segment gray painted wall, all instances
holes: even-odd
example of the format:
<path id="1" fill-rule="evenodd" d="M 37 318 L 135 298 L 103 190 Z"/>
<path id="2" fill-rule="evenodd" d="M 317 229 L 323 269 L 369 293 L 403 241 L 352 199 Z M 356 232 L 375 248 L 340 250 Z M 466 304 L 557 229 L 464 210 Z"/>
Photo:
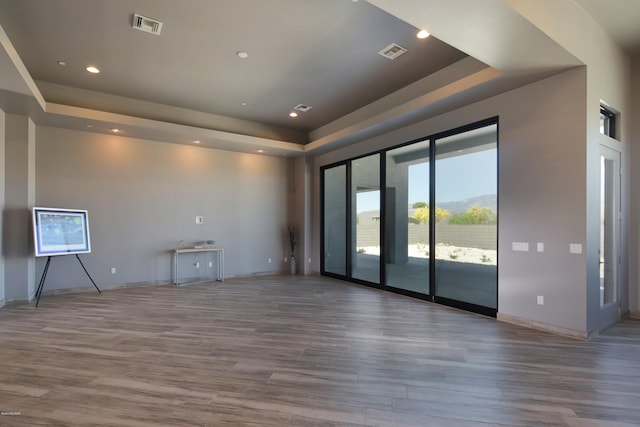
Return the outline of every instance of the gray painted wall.
<path id="1" fill-rule="evenodd" d="M 640 226 L 639 222 L 640 216 L 640 58 L 637 58 L 633 61 L 631 70 L 632 76 L 631 97 L 632 103 L 630 116 L 622 119 L 630 122 L 632 139 L 630 145 L 631 149 L 630 162 L 631 185 L 630 194 L 630 201 L 631 207 L 630 216 L 631 220 L 630 243 L 629 269 L 630 285 L 629 289 L 630 293 L 629 303 L 631 312 L 634 317 L 640 318 Z"/>
<path id="2" fill-rule="evenodd" d="M 0 109 L 0 244 L 3 244 L 3 230 L 5 202 L 5 112 Z M 0 308 L 5 304 L 5 271 L 4 264 L 5 266 L 4 245 L 0 253 Z"/>
<path id="3" fill-rule="evenodd" d="M 35 204 L 35 126 L 30 118 L 12 114 L 5 114 L 5 190 L 3 222 L 3 251 L 5 259 L 4 271 L 5 275 L 5 297 L 6 301 L 26 299 L 32 298 L 35 291 L 34 266 L 34 260 L 31 254 L 32 246 L 30 238 L 31 222 L 30 210 Z"/>
<path id="4" fill-rule="evenodd" d="M 319 197 L 319 167 L 327 164 L 443 131 L 496 115 L 500 116 L 499 131 L 499 312 L 510 316 L 586 333 L 586 273 L 585 254 L 569 254 L 569 243 L 585 244 L 586 216 L 586 70 L 582 68 L 572 70 L 443 115 L 340 150 L 319 156 L 315 160 L 314 193 Z M 533 252 L 512 252 L 512 242 L 529 242 Z M 314 224 L 314 248 L 319 248 L 319 217 Z M 534 252 L 537 241 L 545 244 L 545 253 Z M 537 305 L 537 295 L 545 296 L 545 305 Z"/>
<path id="5" fill-rule="evenodd" d="M 288 222 L 288 160 L 271 157 L 89 133 L 46 127 L 37 127 L 36 205 L 48 207 L 87 209 L 89 213 L 92 253 L 80 257 L 99 286 L 106 287 L 149 282 L 169 282 L 172 277 L 171 251 L 180 240 L 191 241 L 216 240 L 216 246 L 225 247 L 225 272 L 227 276 L 244 276 L 286 270 L 283 260 L 286 252 L 284 231 Z M 45 286 L 45 290 L 92 286 L 74 257 L 64 256 L 52 261 Z M 37 260 L 37 276 L 39 280 L 45 262 L 45 258 Z M 195 218 L 198 214 L 204 216 L 204 224 L 196 225 Z M 116 268 L 117 274 L 111 274 L 111 266 Z"/>
<path id="6" fill-rule="evenodd" d="M 297 234 L 296 263 L 296 272 L 302 274 L 309 274 L 309 265 L 308 261 L 309 253 L 309 231 L 308 227 L 310 215 L 310 190 L 311 168 L 307 161 L 306 157 L 300 157 L 295 159 L 291 163 L 292 172 L 293 174 L 290 189 L 291 215 L 290 213 L 291 224 L 295 226 Z"/>

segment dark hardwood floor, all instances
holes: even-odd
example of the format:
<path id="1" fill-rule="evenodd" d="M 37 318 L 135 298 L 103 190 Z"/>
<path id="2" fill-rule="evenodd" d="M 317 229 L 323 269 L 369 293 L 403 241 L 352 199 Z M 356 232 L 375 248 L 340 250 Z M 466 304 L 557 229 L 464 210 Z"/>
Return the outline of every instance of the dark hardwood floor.
<path id="1" fill-rule="evenodd" d="M 502 323 L 493 319 L 328 278 L 272 276 L 180 287 L 162 286 L 43 296 L 38 308 L 23 303 L 0 309 L 0 426 L 78 425 L 151 426 L 566 426 L 584 427 L 640 425 L 640 321 L 624 321 L 588 343 Z"/>

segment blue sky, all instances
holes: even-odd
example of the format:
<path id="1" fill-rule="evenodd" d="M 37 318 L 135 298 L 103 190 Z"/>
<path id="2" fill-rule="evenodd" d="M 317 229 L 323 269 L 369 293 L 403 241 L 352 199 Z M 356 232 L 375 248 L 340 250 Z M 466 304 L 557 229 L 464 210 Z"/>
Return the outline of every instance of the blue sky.
<path id="1" fill-rule="evenodd" d="M 488 194 L 495 194 L 497 187 L 497 175 L 492 172 L 497 171 L 497 162 L 496 149 L 492 149 L 439 160 L 437 162 L 436 178 L 438 202 L 444 202 L 455 201 Z M 428 162 L 409 167 L 409 205 L 419 201 L 428 202 L 428 189 L 429 185 L 428 172 Z M 371 191 L 358 194 L 358 212 L 379 210 L 379 191 Z"/>

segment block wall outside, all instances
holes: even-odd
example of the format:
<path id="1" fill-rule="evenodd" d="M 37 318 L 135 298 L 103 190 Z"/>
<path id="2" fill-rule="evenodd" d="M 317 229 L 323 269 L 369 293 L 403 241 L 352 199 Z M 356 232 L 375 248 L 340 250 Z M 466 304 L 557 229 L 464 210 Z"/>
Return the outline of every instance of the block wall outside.
<path id="1" fill-rule="evenodd" d="M 454 246 L 478 248 L 497 250 L 497 225 L 470 225 L 436 224 L 436 232 L 438 237 L 438 241 Z M 362 247 L 379 246 L 380 238 L 380 227 L 378 223 L 357 225 L 357 247 Z M 408 228 L 408 244 L 428 243 L 428 228 L 427 224 L 410 224 Z"/>

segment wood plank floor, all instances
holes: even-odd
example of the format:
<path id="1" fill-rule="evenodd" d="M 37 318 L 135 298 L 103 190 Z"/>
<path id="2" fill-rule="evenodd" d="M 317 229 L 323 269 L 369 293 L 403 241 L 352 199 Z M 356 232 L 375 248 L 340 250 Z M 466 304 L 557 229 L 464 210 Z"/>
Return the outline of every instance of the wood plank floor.
<path id="1" fill-rule="evenodd" d="M 0 426 L 81 425 L 138 426 L 571 426 L 640 426 L 640 321 L 625 321 L 590 342 L 581 342 L 507 324 L 473 314 L 327 278 L 270 276 L 180 287 L 167 286 L 143 287 L 42 297 L 39 309 L 25 303 L 0 309 Z"/>

